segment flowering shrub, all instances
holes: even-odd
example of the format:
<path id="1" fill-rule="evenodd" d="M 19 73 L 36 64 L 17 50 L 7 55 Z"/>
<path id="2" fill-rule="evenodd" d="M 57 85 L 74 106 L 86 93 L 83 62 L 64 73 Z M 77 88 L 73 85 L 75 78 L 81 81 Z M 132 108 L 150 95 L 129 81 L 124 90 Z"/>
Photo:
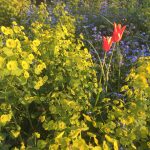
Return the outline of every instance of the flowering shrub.
<path id="1" fill-rule="evenodd" d="M 19 19 L 24 16 L 25 13 L 29 6 L 30 2 L 29 0 L 6 0 L 8 1 L 4 0 L 1 0 L 0 3 L 0 24 L 3 25 L 10 25 L 12 19 Z"/>
<path id="2" fill-rule="evenodd" d="M 150 143 L 149 139 L 150 135 L 150 114 L 150 101 L 149 103 L 150 93 L 149 77 L 150 71 L 150 61 L 149 57 L 141 57 L 137 62 L 135 67 L 132 68 L 129 75 L 127 76 L 126 80 L 128 84 L 128 85 L 123 86 L 121 90 L 124 91 L 126 96 L 125 103 L 128 109 L 128 114 L 130 117 L 130 121 L 129 120 L 125 120 L 124 125 L 125 123 L 125 129 L 127 132 L 127 137 L 134 137 L 133 140 L 137 148 L 142 149 L 149 149 L 150 147 Z M 132 122 L 131 124 L 129 123 L 131 121 Z M 129 142 L 130 141 L 126 142 L 129 143 Z"/>
<path id="3" fill-rule="evenodd" d="M 1 98 L 0 121 L 1 131 L 0 135 L 1 145 L 1 149 L 3 146 L 10 147 L 17 147 L 23 149 L 33 147 L 37 147 L 40 149 L 46 149 L 50 146 L 55 148 L 62 145 L 60 139 L 63 136 L 66 141 L 66 147 L 75 137 L 74 131 L 77 135 L 88 128 L 83 121 L 79 121 L 81 118 L 81 114 L 90 107 L 90 101 L 92 97 L 92 93 L 96 93 L 97 81 L 95 72 L 93 69 L 94 66 L 92 61 L 91 56 L 81 40 L 82 37 L 77 39 L 75 37 L 74 19 L 65 11 L 64 11 L 55 26 L 51 28 L 48 24 L 44 24 L 41 22 L 33 22 L 30 28 L 30 38 L 25 34 L 23 26 L 20 26 L 14 21 L 12 27 L 1 26 L 0 47 L 0 75 L 1 81 L 0 80 L 1 89 L 0 87 Z M 76 139 L 73 143 L 77 143 Z"/>
<path id="4" fill-rule="evenodd" d="M 101 99 L 93 109 L 91 109 L 90 118 L 85 118 L 89 121 L 87 123 L 90 127 L 88 132 L 97 134 L 95 135 L 99 142 L 103 141 L 103 149 L 117 149 L 119 145 L 119 147 L 125 149 L 150 149 L 150 143 L 149 139 L 150 135 L 149 132 L 150 128 L 150 106 L 149 99 L 150 93 L 149 88 L 150 90 L 149 83 L 149 74 L 150 64 L 149 57 L 143 57 L 138 60 L 135 67 L 132 68 L 129 74 L 126 78 L 126 84 L 122 87 L 120 92 L 124 94 L 119 97 L 115 98 L 109 98 L 109 97 Z"/>
<path id="5" fill-rule="evenodd" d="M 90 40 L 85 39 L 82 34 L 77 35 L 76 28 L 76 19 L 65 10 L 69 9 L 62 3 L 56 5 L 52 12 L 49 12 L 46 4 L 42 3 L 41 5 L 37 6 L 32 5 L 31 9 L 25 18 L 20 22 L 13 21 L 11 26 L 6 26 L 2 25 L 0 28 L 0 149 L 5 150 L 9 149 L 18 150 L 32 149 L 69 150 L 101 150 L 138 149 L 142 150 L 150 148 L 149 134 L 150 112 L 150 107 L 149 103 L 150 91 L 149 83 L 150 65 L 149 57 L 141 57 L 136 63 L 131 65 L 133 67 L 129 72 L 127 67 L 125 73 L 129 73 L 125 81 L 121 81 L 122 78 L 121 73 L 123 67 L 122 60 L 122 52 L 119 46 L 126 26 L 121 27 L 121 25 L 114 23 L 114 31 L 110 30 L 113 36 L 106 36 L 100 33 L 96 43 L 100 48 L 100 42 L 102 39 L 102 47 L 103 51 L 99 53 Z M 97 60 L 93 63 L 93 57 L 82 41 L 86 41 L 96 54 Z M 79 0 L 70 3 L 73 8 L 78 4 Z M 91 4 L 91 2 L 87 0 L 87 4 Z M 104 60 L 101 57 L 104 52 Z M 18 14 L 11 12 L 14 16 Z M 96 31 L 95 27 L 92 31 Z M 120 1 L 116 0 L 117 4 Z M 113 49 L 110 48 L 113 44 Z"/>

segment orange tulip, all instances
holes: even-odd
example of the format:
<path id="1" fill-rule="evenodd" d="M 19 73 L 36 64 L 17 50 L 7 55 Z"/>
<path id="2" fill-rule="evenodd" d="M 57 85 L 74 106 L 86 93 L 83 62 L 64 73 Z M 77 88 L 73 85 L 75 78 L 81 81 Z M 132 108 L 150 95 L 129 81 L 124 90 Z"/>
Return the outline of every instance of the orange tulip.
<path id="1" fill-rule="evenodd" d="M 114 29 L 112 39 L 113 42 L 119 42 L 121 39 L 124 31 L 126 27 L 126 26 L 121 27 L 121 24 L 116 25 L 116 23 L 114 23 Z"/>
<path id="2" fill-rule="evenodd" d="M 112 45 L 112 41 L 113 43 L 112 38 L 113 37 L 104 37 L 103 35 L 103 41 L 102 46 L 104 50 L 104 51 L 108 52 L 110 49 Z"/>

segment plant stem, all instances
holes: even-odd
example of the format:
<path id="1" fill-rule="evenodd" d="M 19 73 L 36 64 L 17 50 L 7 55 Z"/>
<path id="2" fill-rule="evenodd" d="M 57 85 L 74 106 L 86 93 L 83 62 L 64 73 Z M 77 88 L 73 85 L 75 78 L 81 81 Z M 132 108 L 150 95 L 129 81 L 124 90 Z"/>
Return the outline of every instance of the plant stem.
<path id="1" fill-rule="evenodd" d="M 116 43 L 114 43 L 114 48 L 113 46 L 111 57 L 110 55 L 110 60 L 108 64 L 108 68 L 106 70 L 106 79 L 105 88 L 105 92 L 107 92 L 108 84 L 109 77 L 110 69 L 112 61 L 113 54 L 116 46 Z"/>
<path id="2" fill-rule="evenodd" d="M 100 66 L 102 73 L 100 77 L 100 79 L 98 83 L 98 92 L 94 106 L 96 106 L 98 102 L 101 90 L 101 84 L 102 76 L 105 82 L 105 78 L 104 65 L 106 56 L 106 52 L 104 58 L 104 63 L 102 63 L 102 62 L 97 51 L 90 41 L 87 40 L 87 41 L 93 49 L 96 54 L 99 61 Z"/>
<path id="3" fill-rule="evenodd" d="M 19 125 L 18 124 L 14 114 L 13 110 L 11 109 L 14 122 L 17 128 L 18 128 Z M 20 132 L 19 137 L 19 139 L 22 144 L 23 141 L 23 139 Z"/>
<path id="4" fill-rule="evenodd" d="M 97 56 L 99 61 L 102 73 L 103 77 L 105 77 L 105 75 L 103 65 L 101 60 L 97 51 L 94 47 L 91 42 L 87 40 L 87 41 L 93 49 Z"/>
<path id="5" fill-rule="evenodd" d="M 25 106 L 27 115 L 29 120 L 30 125 L 32 129 L 33 131 L 34 129 L 33 124 L 32 123 L 30 114 L 28 108 L 28 106 Z"/>
<path id="6" fill-rule="evenodd" d="M 120 69 L 120 65 L 119 63 L 118 70 L 118 94 L 120 90 L 119 91 L 120 87 L 120 72 L 121 74 Z"/>
<path id="7" fill-rule="evenodd" d="M 103 18 L 112 25 L 114 24 L 108 19 L 107 18 L 100 14 L 101 17 Z"/>
<path id="8" fill-rule="evenodd" d="M 119 47 L 118 49 L 119 45 L 120 44 L 117 44 L 117 48 L 118 60 L 119 58 L 118 63 L 118 94 L 120 90 L 120 84 L 121 70 L 121 65 L 120 67 L 121 63 L 121 53 Z"/>

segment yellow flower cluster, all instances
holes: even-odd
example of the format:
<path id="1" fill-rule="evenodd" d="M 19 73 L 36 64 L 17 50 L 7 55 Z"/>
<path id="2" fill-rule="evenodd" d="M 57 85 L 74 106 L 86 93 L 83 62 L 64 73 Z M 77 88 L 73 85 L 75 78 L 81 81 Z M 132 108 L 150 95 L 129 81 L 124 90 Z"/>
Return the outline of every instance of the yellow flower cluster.
<path id="1" fill-rule="evenodd" d="M 35 84 L 34 89 L 39 90 L 42 85 L 43 87 L 43 85 L 48 79 L 48 77 L 46 76 L 42 77 L 44 78 L 40 77 L 39 78 L 37 82 L 35 82 Z"/>
<path id="2" fill-rule="evenodd" d="M 134 79 L 135 79 L 135 81 L 134 85 L 137 87 L 142 89 L 145 88 L 149 87 L 146 76 L 145 76 L 142 74 L 137 74 Z"/>
<path id="3" fill-rule="evenodd" d="M 121 123 L 125 125 L 129 125 L 133 123 L 134 123 L 135 119 L 133 118 L 135 117 L 129 116 L 125 119 L 121 119 Z"/>
<path id="4" fill-rule="evenodd" d="M 36 39 L 32 41 L 31 46 L 30 44 L 32 51 L 33 49 L 33 52 L 39 55 L 41 55 L 40 51 L 38 51 L 38 47 L 40 44 L 40 40 Z"/>
<path id="5" fill-rule="evenodd" d="M 35 71 L 34 69 L 35 74 L 39 75 L 43 70 L 44 69 L 46 69 L 46 65 L 43 61 L 42 63 L 38 64 L 35 69 Z"/>
<path id="6" fill-rule="evenodd" d="M 147 93 L 149 93 L 150 89 L 149 83 L 150 79 L 149 74 L 150 76 L 150 62 L 148 61 L 149 59 L 149 57 L 144 57 L 146 58 L 141 57 L 138 61 L 137 64 L 138 62 L 138 67 L 134 68 L 132 68 L 129 75 L 127 76 L 126 81 L 132 81 L 132 86 L 136 89 L 142 90 L 143 92 L 143 90 Z M 137 96 L 139 93 L 138 91 Z"/>
<path id="7" fill-rule="evenodd" d="M 1 26 L 1 30 L 3 34 L 8 35 L 13 35 L 13 30 L 11 28 L 7 27 Z"/>

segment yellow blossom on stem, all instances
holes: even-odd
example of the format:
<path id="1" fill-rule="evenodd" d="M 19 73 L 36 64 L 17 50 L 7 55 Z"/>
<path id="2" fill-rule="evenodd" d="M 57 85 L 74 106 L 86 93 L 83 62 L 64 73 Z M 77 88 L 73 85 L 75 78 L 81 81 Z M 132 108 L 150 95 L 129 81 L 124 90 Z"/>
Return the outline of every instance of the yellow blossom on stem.
<path id="1" fill-rule="evenodd" d="M 7 64 L 7 69 L 10 71 L 16 70 L 18 68 L 18 64 L 17 61 L 9 61 Z"/>
<path id="2" fill-rule="evenodd" d="M 26 61 L 22 61 L 21 63 L 22 67 L 24 70 L 28 70 L 29 69 L 29 65 Z"/>
<path id="3" fill-rule="evenodd" d="M 24 77 L 27 79 L 28 79 L 30 75 L 29 74 L 26 70 L 24 73 Z"/>
<path id="4" fill-rule="evenodd" d="M 16 41 L 12 39 L 7 39 L 6 42 L 6 46 L 9 48 L 15 48 L 16 46 Z"/>
<path id="5" fill-rule="evenodd" d="M 4 114 L 0 116 L 0 124 L 4 124 L 3 125 L 10 121 L 11 119 L 11 115 L 9 114 Z"/>
<path id="6" fill-rule="evenodd" d="M 40 45 L 40 41 L 37 39 L 33 41 L 32 44 L 37 47 Z"/>
<path id="7" fill-rule="evenodd" d="M 36 90 L 40 89 L 40 88 L 44 83 L 44 81 L 42 77 L 39 77 L 39 81 L 36 82 L 34 87 Z"/>
<path id="8" fill-rule="evenodd" d="M 7 27 L 7 28 L 3 26 L 1 26 L 1 30 L 3 34 L 8 35 L 12 35 L 13 34 L 13 30 Z"/>
<path id="9" fill-rule="evenodd" d="M 29 54 L 28 57 L 28 58 L 31 62 L 34 58 L 34 55 L 33 54 Z"/>

